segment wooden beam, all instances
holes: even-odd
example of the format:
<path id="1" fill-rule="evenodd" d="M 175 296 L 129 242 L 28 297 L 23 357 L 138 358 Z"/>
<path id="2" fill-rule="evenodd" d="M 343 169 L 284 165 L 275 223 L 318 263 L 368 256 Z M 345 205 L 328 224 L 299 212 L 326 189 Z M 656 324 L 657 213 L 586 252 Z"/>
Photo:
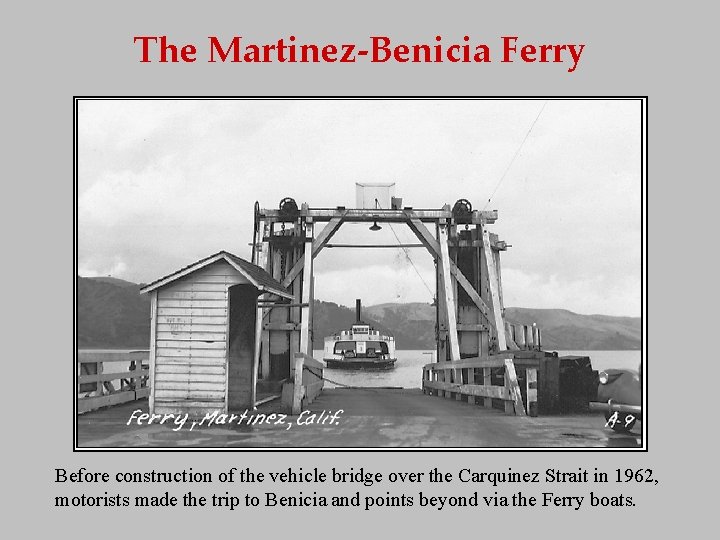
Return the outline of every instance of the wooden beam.
<path id="1" fill-rule="evenodd" d="M 501 386 L 466 384 L 451 383 L 432 381 L 425 381 L 424 386 L 429 389 L 442 390 L 448 392 L 453 392 L 459 395 L 483 397 L 492 399 L 493 398 L 505 400 L 510 400 L 508 391 L 505 387 Z M 512 400 L 507 402 L 512 404 Z"/>
<path id="2" fill-rule="evenodd" d="M 329 248 L 366 248 L 379 249 L 386 248 L 390 249 L 405 248 L 426 248 L 425 244 L 421 243 L 382 244 L 335 244 L 329 243 L 324 247 Z"/>
<path id="3" fill-rule="evenodd" d="M 457 327 L 458 331 L 463 332 L 479 332 L 488 331 L 488 326 L 483 324 L 461 323 L 457 323 Z"/>
<path id="4" fill-rule="evenodd" d="M 103 390 L 105 386 L 104 381 L 98 378 L 96 386 L 96 392 L 98 396 L 103 396 L 104 392 Z M 96 365 L 96 375 L 101 376 L 104 368 L 102 362 L 98 362 Z M 113 392 L 108 392 L 111 393 Z"/>
<path id="5" fill-rule="evenodd" d="M 261 351 L 259 375 L 260 373 L 265 380 L 269 377 L 270 351 L 270 331 L 263 331 L 261 338 Z"/>
<path id="6" fill-rule="evenodd" d="M 113 394 L 95 397 L 81 398 L 77 399 L 77 412 L 80 413 L 87 412 L 101 407 L 105 407 L 133 401 L 146 396 L 146 389 L 142 389 L 137 392 L 132 390 L 119 392 Z"/>
<path id="7" fill-rule="evenodd" d="M 447 333 L 446 331 L 447 325 L 445 321 L 446 311 L 444 307 L 444 295 L 440 292 L 444 290 L 442 278 L 442 274 L 438 265 L 439 261 L 438 257 L 434 257 L 435 267 L 435 282 L 436 288 L 435 292 L 436 304 L 436 362 L 446 361 L 448 357 L 447 350 Z M 444 371 L 437 376 L 444 377 Z M 444 395 L 444 391 L 439 391 L 440 395 Z"/>
<path id="8" fill-rule="evenodd" d="M 410 228 L 434 258 L 440 257 L 440 247 L 435 237 L 422 222 L 422 221 L 408 212 L 407 215 L 407 223 Z"/>
<path id="9" fill-rule="evenodd" d="M 483 384 L 486 386 L 491 386 L 492 382 L 492 375 L 491 368 L 487 367 L 482 368 L 483 372 Z M 492 408 L 492 398 L 484 398 L 483 406 L 487 408 Z"/>
<path id="10" fill-rule="evenodd" d="M 80 384 L 92 382 L 105 382 L 125 379 L 129 380 L 134 379 L 139 379 L 149 375 L 149 369 L 137 369 L 132 371 L 109 373 L 104 372 L 97 374 L 80 375 L 77 380 Z"/>
<path id="11" fill-rule="evenodd" d="M 265 310 L 259 304 L 256 313 L 256 338 L 253 363 L 252 384 L 253 394 L 256 398 L 251 401 L 255 402 L 257 395 L 257 380 L 261 373 L 264 379 L 268 374 L 261 370 L 261 366 L 269 365 L 269 332 L 262 329 L 264 319 L 269 316 L 270 310 Z M 260 249 L 255 251 L 256 260 L 252 261 L 263 270 L 270 271 L 269 264 L 271 260 L 269 256 L 270 248 L 269 242 L 264 242 L 260 244 Z M 267 236 L 270 232 L 270 225 L 263 221 L 262 230 L 262 237 Z M 269 295 L 261 295 L 258 300 L 269 299 Z"/>
<path id="12" fill-rule="evenodd" d="M 315 311 L 314 308 L 315 306 L 314 301 L 315 279 L 314 272 L 310 281 L 310 299 L 308 303 L 309 317 L 309 334 L 308 351 L 308 355 L 312 355 L 313 349 L 314 320 Z"/>
<path id="13" fill-rule="evenodd" d="M 293 303 L 285 303 L 270 301 L 263 300 L 259 300 L 258 303 L 261 307 L 266 308 L 272 308 L 274 309 L 279 308 L 283 309 L 287 308 L 291 308 L 304 307 L 305 305 L 299 302 Z"/>
<path id="14" fill-rule="evenodd" d="M 314 259 L 320 252 L 334 235 L 343 223 L 343 215 L 332 218 L 318 235 L 317 238 L 314 238 L 312 244 L 312 255 Z"/>
<path id="15" fill-rule="evenodd" d="M 285 331 L 296 331 L 301 329 L 300 324 L 295 322 L 285 322 L 287 323 L 279 322 L 267 322 L 262 325 L 262 330 Z"/>
<path id="16" fill-rule="evenodd" d="M 504 303 L 502 283 L 501 265 L 500 260 L 500 255 L 499 251 L 492 250 L 493 258 L 493 262 L 496 270 L 496 274 L 498 286 L 498 292 L 500 307 L 502 311 L 504 308 Z"/>
<path id="17" fill-rule="evenodd" d="M 527 412 L 529 416 L 537 416 L 538 413 L 537 408 L 538 391 L 537 386 L 537 368 L 526 368 L 526 380 Z"/>
<path id="18" fill-rule="evenodd" d="M 298 305 L 288 310 L 288 320 L 296 324 L 296 330 L 289 333 L 289 343 L 291 356 L 300 350 L 300 323 L 302 316 L 301 308 L 302 286 L 302 275 L 297 275 L 290 286 L 293 293 L 293 303 Z M 296 238 L 302 240 L 302 243 L 295 245 L 292 250 L 292 258 L 287 261 L 294 266 L 297 261 L 304 255 L 306 247 L 304 233 L 301 222 L 296 222 L 294 228 L 294 234 Z"/>
<path id="19" fill-rule="evenodd" d="M 478 240 L 458 240 L 456 241 L 451 241 L 450 244 L 451 247 L 482 247 L 482 241 Z M 492 249 L 495 251 L 506 251 L 511 245 L 507 244 L 507 242 L 498 240 L 491 240 L 492 244 Z"/>
<path id="20" fill-rule="evenodd" d="M 458 283 L 493 326 L 495 322 L 491 314 L 490 308 L 484 301 L 466 277 L 453 261 L 450 261 L 450 272 L 456 279 Z M 408 214 L 408 219 L 407 223 L 410 228 L 416 235 L 434 258 L 440 257 L 440 246 L 438 242 L 423 223 L 419 219 L 415 218 Z"/>
<path id="21" fill-rule="evenodd" d="M 271 356 L 289 353 L 289 348 L 287 334 L 282 332 L 275 332 L 263 329 L 263 332 L 268 335 L 268 346 L 267 354 L 263 353 L 261 356 L 261 367 L 260 371 L 265 379 L 269 378 L 271 371 Z M 280 281 L 282 278 L 282 262 L 284 254 L 282 249 L 269 243 L 268 258 L 267 267 L 269 272 L 275 280 Z M 269 309 L 263 319 L 267 318 L 270 322 L 287 322 L 288 318 L 287 312 L 279 312 Z"/>
<path id="22" fill-rule="evenodd" d="M 295 263 L 286 277 L 282 282 L 283 287 L 288 287 L 300 273 L 304 266 L 304 255 L 301 255 Z"/>
<path id="23" fill-rule="evenodd" d="M 494 223 L 498 218 L 498 212 L 494 210 L 473 211 L 471 215 L 466 217 L 453 216 L 449 206 L 442 209 L 412 209 L 404 210 L 382 209 L 349 209 L 331 208 L 318 209 L 304 208 L 299 211 L 298 217 L 305 218 L 311 218 L 316 222 L 326 222 L 340 216 L 349 222 L 361 222 L 400 223 L 405 222 L 407 213 L 411 213 L 421 221 L 432 222 L 443 220 L 455 219 L 457 223 Z M 270 221 L 283 222 L 293 221 L 282 215 L 278 209 L 260 209 L 259 217 Z"/>
<path id="24" fill-rule="evenodd" d="M 293 367 L 292 379 L 293 377 L 293 392 L 291 410 L 291 414 L 296 415 L 300 414 L 302 409 L 303 387 L 302 383 L 304 359 L 302 355 L 298 353 L 294 353 L 294 357 L 291 357 L 291 364 Z"/>
<path id="25" fill-rule="evenodd" d="M 149 363 L 149 379 L 150 383 L 149 408 L 150 415 L 154 413 L 154 405 L 155 397 L 154 393 L 155 389 L 156 348 L 157 309 L 157 290 L 151 291 L 151 315 L 150 338 Z"/>
<path id="26" fill-rule="evenodd" d="M 492 318 L 496 332 L 498 344 L 498 350 L 503 351 L 507 350 L 507 345 L 505 335 L 505 330 L 502 315 L 502 311 L 499 293 L 499 285 L 494 258 L 487 229 L 481 225 L 486 266 L 492 301 Z"/>
<path id="27" fill-rule="evenodd" d="M 492 357 L 485 357 L 467 358 L 454 362 L 450 361 L 444 362 L 436 362 L 424 365 L 423 369 L 434 371 L 443 371 L 448 369 L 467 368 L 499 368 L 504 367 L 504 363 L 505 357 L 490 356 Z"/>
<path id="28" fill-rule="evenodd" d="M 526 416 L 521 394 L 513 361 L 510 357 L 505 360 L 505 385 L 509 390 L 512 401 L 510 402 L 506 402 L 506 412 L 508 412 L 508 403 L 510 403 L 510 407 L 514 407 L 515 414 L 519 416 Z"/>
<path id="29" fill-rule="evenodd" d="M 313 250 L 313 222 L 306 223 L 305 232 L 306 243 L 305 248 L 306 252 L 302 258 L 304 263 L 303 267 L 302 284 L 302 303 L 307 305 L 301 309 L 300 352 L 310 355 L 312 354 L 311 349 L 312 345 L 309 334 L 310 312 L 311 291 L 313 275 L 313 256 L 307 257 L 307 249 Z"/>
<path id="30" fill-rule="evenodd" d="M 458 281 L 451 276 L 452 293 L 454 301 L 453 306 L 453 310 L 455 314 L 456 331 L 458 346 L 458 357 L 461 358 L 460 354 L 460 334 L 457 328 L 461 315 L 458 302 Z M 452 371 L 452 374 L 453 381 L 460 384 L 463 384 L 463 368 L 458 368 Z M 450 238 L 457 236 L 457 225 L 448 225 L 448 252 L 449 250 Z M 450 264 L 457 264 L 457 250 L 452 250 L 455 252 L 449 257 Z M 456 401 L 460 401 L 464 398 L 461 393 L 457 392 L 455 395 Z"/>
<path id="31" fill-rule="evenodd" d="M 85 351 L 77 351 L 77 364 L 93 364 L 97 362 L 102 362 L 106 363 L 113 362 L 120 362 L 141 361 L 148 360 L 149 356 L 149 350 L 138 350 L 127 352 L 107 352 L 101 351 L 87 350 Z"/>
<path id="32" fill-rule="evenodd" d="M 476 381 L 476 375 L 475 377 L 476 372 L 473 368 L 467 370 L 468 378 L 467 384 L 471 385 L 475 385 Z M 467 401 L 471 404 L 475 404 L 476 400 L 475 396 L 467 396 Z"/>
<path id="33" fill-rule="evenodd" d="M 441 257 L 440 257 L 442 276 L 443 291 L 445 303 L 445 308 L 447 319 L 447 327 L 450 349 L 450 356 L 451 361 L 459 361 L 460 357 L 456 318 L 456 302 L 453 294 L 452 281 L 450 270 L 450 260 L 447 240 L 448 238 L 447 224 L 440 224 L 438 228 L 440 251 Z"/>
<path id="34" fill-rule="evenodd" d="M 482 299 L 479 294 L 456 265 L 452 264 L 451 267 L 451 272 L 455 277 L 458 283 L 473 301 L 494 328 L 496 325 L 496 321 L 492 318 L 490 307 Z"/>
<path id="35" fill-rule="evenodd" d="M 328 223 L 312 242 L 312 257 L 315 258 L 326 245 L 339 228 L 343 221 L 342 215 L 332 218 Z M 305 262 L 304 263 L 305 253 L 298 258 L 293 267 L 282 282 L 283 287 L 288 287 L 304 268 Z"/>

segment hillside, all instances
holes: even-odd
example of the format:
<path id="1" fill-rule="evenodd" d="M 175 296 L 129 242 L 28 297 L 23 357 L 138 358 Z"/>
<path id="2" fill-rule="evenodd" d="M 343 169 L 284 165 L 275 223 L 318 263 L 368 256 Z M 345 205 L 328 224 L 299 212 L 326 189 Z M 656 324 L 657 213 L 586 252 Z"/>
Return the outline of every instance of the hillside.
<path id="1" fill-rule="evenodd" d="M 435 307 L 426 303 L 410 303 L 404 304 L 386 303 L 363 308 L 364 318 L 377 321 L 390 329 L 396 339 L 397 347 L 401 349 L 435 349 Z"/>
<path id="2" fill-rule="evenodd" d="M 375 311 L 363 308 L 362 320 L 382 332 L 395 336 L 397 348 L 408 349 L 427 349 L 434 348 L 434 322 L 405 320 L 402 325 L 392 314 L 384 316 L 377 316 Z M 354 308 L 352 309 L 331 302 L 315 301 L 313 343 L 314 349 L 322 349 L 324 337 L 340 330 L 349 328 L 356 320 Z"/>
<path id="3" fill-rule="evenodd" d="M 641 347 L 641 327 L 639 318 L 598 315 L 583 315 L 561 309 L 538 309 L 510 307 L 505 310 L 505 318 L 509 323 L 530 325 L 536 323 L 542 330 L 544 348 L 564 350 L 635 350 Z M 398 304 L 391 303 L 366 307 L 365 311 L 390 328 L 401 329 L 407 332 L 417 331 L 424 333 L 432 345 L 435 315 L 435 308 L 429 304 L 416 303 Z"/>
<path id="4" fill-rule="evenodd" d="M 402 304 L 394 303 L 386 303 L 366 307 L 362 310 L 370 316 L 379 319 L 396 319 L 401 317 L 406 320 L 425 321 L 435 321 L 435 306 L 428 303 L 406 303 Z"/>
<path id="5" fill-rule="evenodd" d="M 112 278 L 77 278 L 78 348 L 149 348 L 149 297 L 139 294 L 139 285 Z M 582 315 L 560 309 L 506 308 L 507 321 L 517 324 L 536 324 L 542 329 L 544 348 L 564 350 L 610 350 L 639 349 L 641 341 L 640 318 Z M 418 303 L 398 304 L 391 303 L 364 307 L 362 318 L 379 330 L 394 334 L 399 349 L 434 349 L 435 307 L 429 304 Z M 313 343 L 314 349 L 322 349 L 324 337 L 349 326 L 355 321 L 355 309 L 329 302 L 315 301 Z"/>
<path id="6" fill-rule="evenodd" d="M 140 285 L 111 278 L 77 278 L 77 334 L 79 348 L 145 348 L 149 347 L 150 307 L 149 297 L 139 294 Z"/>
<path id="7" fill-rule="evenodd" d="M 640 349 L 642 336 L 640 318 L 626 317 L 615 317 L 603 315 L 582 315 L 567 310 L 557 309 L 542 309 L 514 308 L 506 308 L 505 315 L 507 321 L 516 324 L 531 324 L 536 323 L 542 329 L 543 345 L 545 349 L 579 350 L 633 350 Z"/>

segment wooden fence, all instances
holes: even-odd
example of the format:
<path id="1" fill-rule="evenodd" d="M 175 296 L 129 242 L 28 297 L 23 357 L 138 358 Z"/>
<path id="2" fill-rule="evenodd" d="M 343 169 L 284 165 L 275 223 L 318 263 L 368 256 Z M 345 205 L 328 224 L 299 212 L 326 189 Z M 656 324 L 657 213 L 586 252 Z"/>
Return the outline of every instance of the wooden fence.
<path id="1" fill-rule="evenodd" d="M 324 364 L 303 353 L 295 353 L 290 380 L 283 385 L 282 402 L 293 414 L 298 414 L 310 403 L 317 397 L 322 390 L 324 383 L 323 376 Z"/>
<path id="2" fill-rule="evenodd" d="M 466 399 L 470 403 L 480 403 L 488 408 L 493 406 L 493 399 L 504 401 L 505 413 L 526 416 L 526 409 L 524 405 L 512 355 L 499 355 L 486 358 L 469 358 L 458 361 L 447 361 L 428 364 L 423 367 L 423 376 L 422 387 L 424 393 L 449 398 L 454 398 L 460 401 Z M 527 412 L 532 416 L 537 416 L 537 368 L 529 367 L 525 373 Z M 501 384 L 494 383 L 501 377 Z"/>
<path id="3" fill-rule="evenodd" d="M 149 382 L 148 351 L 113 352 L 79 351 L 77 355 L 77 412 L 82 413 L 102 407 L 124 403 L 149 396 L 150 390 Z"/>

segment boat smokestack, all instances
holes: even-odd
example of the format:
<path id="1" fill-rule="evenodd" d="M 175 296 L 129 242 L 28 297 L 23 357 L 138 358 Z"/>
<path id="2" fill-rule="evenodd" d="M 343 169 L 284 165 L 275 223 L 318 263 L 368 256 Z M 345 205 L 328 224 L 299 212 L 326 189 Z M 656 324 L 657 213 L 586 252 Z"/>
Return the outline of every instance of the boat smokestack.
<path id="1" fill-rule="evenodd" d="M 361 299 L 356 299 L 356 321 L 357 323 L 361 323 Z"/>

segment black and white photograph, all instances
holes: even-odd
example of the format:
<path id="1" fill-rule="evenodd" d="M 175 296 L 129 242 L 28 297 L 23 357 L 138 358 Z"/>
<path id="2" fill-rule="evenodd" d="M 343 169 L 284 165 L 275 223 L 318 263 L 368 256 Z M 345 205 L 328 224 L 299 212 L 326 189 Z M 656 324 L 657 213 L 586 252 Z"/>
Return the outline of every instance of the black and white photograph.
<path id="1" fill-rule="evenodd" d="M 74 97 L 75 221 L 75 280 L 74 450 L 315 450 L 647 450 L 646 265 L 646 97 L 449 98 L 288 98 Z"/>
<path id="2" fill-rule="evenodd" d="M 710 4 L 629 3 L 420 1 L 310 2 L 192 2 L 180 0 L 115 4 L 70 2 L 11 4 L 6 18 L 5 187 L 4 343 L 6 347 L 4 521 L 11 536 L 46 538 L 61 531 L 91 530 L 110 540 L 136 535 L 183 540 L 213 535 L 356 540 L 400 535 L 419 540 L 471 535 L 593 540 L 610 536 L 665 536 L 712 531 L 714 440 L 711 417 L 716 366 L 712 353 L 714 310 L 715 119 L 714 20 Z"/>

